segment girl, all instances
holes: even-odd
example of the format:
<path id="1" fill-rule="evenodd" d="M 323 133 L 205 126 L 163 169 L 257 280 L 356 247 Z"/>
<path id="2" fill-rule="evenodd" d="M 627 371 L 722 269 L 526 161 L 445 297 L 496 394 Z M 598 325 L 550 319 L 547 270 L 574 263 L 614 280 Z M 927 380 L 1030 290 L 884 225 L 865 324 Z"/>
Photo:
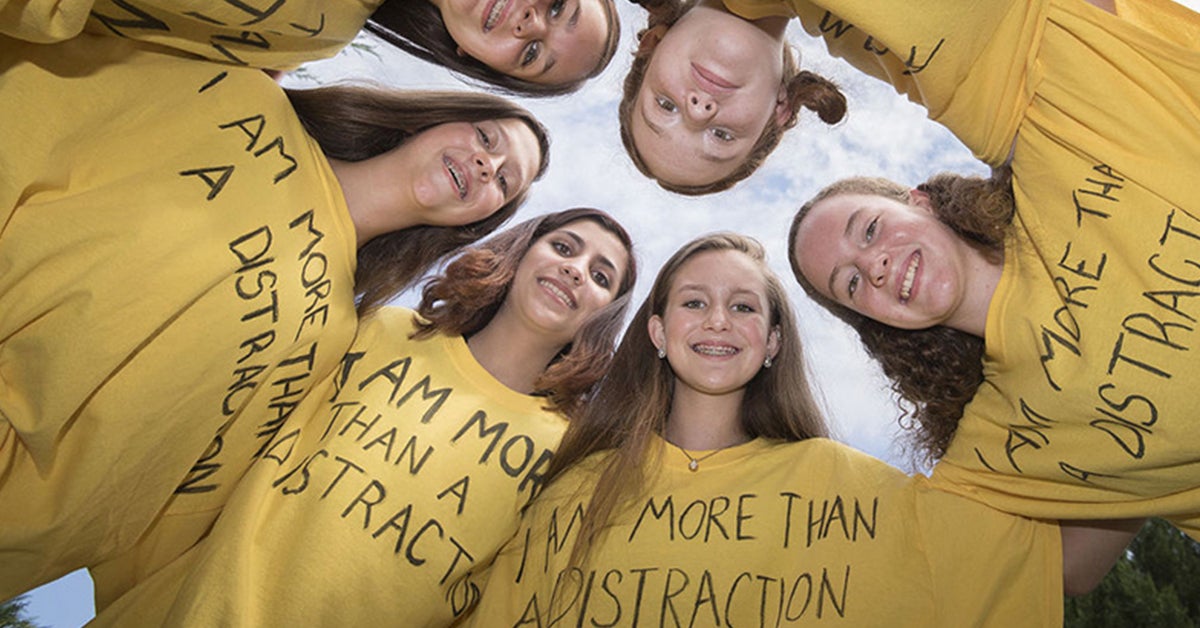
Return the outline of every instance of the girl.
<path id="1" fill-rule="evenodd" d="M 619 111 L 622 142 L 638 169 L 667 190 L 697 196 L 727 189 L 751 174 L 776 147 L 785 131 L 796 125 L 801 107 L 812 109 L 826 124 L 834 124 L 845 116 L 846 99 L 831 82 L 811 72 L 799 70 L 795 56 L 783 37 L 788 18 L 778 16 L 749 21 L 729 12 L 719 0 L 680 3 L 676 0 L 642 1 L 650 12 L 647 27 L 638 34 L 639 46 L 625 83 Z"/>
<path id="2" fill-rule="evenodd" d="M 371 625 L 382 617 L 403 626 L 445 625 L 472 606 L 478 593 L 477 574 L 516 528 L 521 507 L 539 490 L 551 456 L 567 423 L 608 363 L 635 274 L 629 237 L 606 213 L 590 209 L 574 209 L 534 218 L 467 251 L 425 287 L 418 312 L 386 307 L 364 325 L 337 372 L 301 404 L 298 415 L 241 482 L 210 535 L 185 556 L 152 577 L 96 619 L 96 625 Z"/>
<path id="3" fill-rule="evenodd" d="M 287 419 L 296 397 L 331 371 L 355 334 L 355 297 L 366 311 L 415 281 L 441 258 L 494 229 L 522 203 L 529 185 L 545 170 L 548 141 L 541 126 L 523 109 L 491 96 L 336 90 L 293 94 L 294 105 L 264 73 L 142 51 L 117 38 L 82 36 L 54 47 L 10 42 L 0 52 L 0 116 L 25 123 L 5 126 L 0 153 L 0 313 L 0 503 L 0 597 L 8 597 L 82 566 L 94 566 L 141 545 L 134 561 L 142 572 L 186 548 L 207 527 L 231 484 Z M 178 545 L 144 536 L 154 520 L 160 528 L 180 527 Z M 249 409 L 255 422 L 238 420 Z"/>
<path id="4" fill-rule="evenodd" d="M 0 34 L 41 43 L 65 40 L 82 32 L 110 34 L 163 46 L 214 61 L 273 70 L 289 70 L 305 62 L 333 56 L 364 27 L 399 48 L 470 79 L 491 85 L 505 92 L 529 96 L 549 96 L 570 93 L 605 69 L 614 54 L 620 34 L 614 0 L 498 0 L 490 2 L 462 2 L 458 0 L 380 0 L 320 2 L 290 0 L 271 3 L 222 2 L 214 3 L 174 0 L 72 0 L 68 2 L 37 0 L 0 0 Z"/>
<path id="5" fill-rule="evenodd" d="M 930 118 L 946 126 L 980 158 L 995 168 L 1007 163 L 1018 137 L 1087 149 L 1100 162 L 1124 154 L 1161 183 L 1179 178 L 1156 170 L 1156 163 L 1190 164 L 1194 142 L 1172 141 L 1173 151 L 1151 157 L 1143 148 L 1161 140 L 1143 129 L 1166 128 L 1192 134 L 1196 127 L 1196 38 L 1200 36 L 1200 24 L 1195 13 L 1166 0 L 1140 3 L 1093 1 L 1100 9 L 1079 0 L 1034 0 L 1018 3 L 990 3 L 965 9 L 957 2 L 922 3 L 918 12 L 906 5 L 853 0 L 728 0 L 707 15 L 724 19 L 707 22 L 704 39 L 694 35 L 686 39 L 696 46 L 671 49 L 655 86 L 631 71 L 623 105 L 622 128 L 630 154 L 648 175 L 696 194 L 723 189 L 727 173 L 751 174 L 774 145 L 760 153 L 747 151 L 748 138 L 766 137 L 778 125 L 781 97 L 772 89 L 791 74 L 775 70 L 775 52 L 764 50 L 749 58 L 733 56 L 739 48 L 719 41 L 760 26 L 781 33 L 786 19 L 797 18 L 809 34 L 823 38 L 831 54 L 845 58 L 856 69 L 886 81 L 929 111 Z M 1094 108 L 1093 103 L 1110 101 L 1115 93 L 1123 94 L 1120 109 Z M 1137 131 L 1116 134 L 1113 130 L 1136 122 Z M 755 84 L 770 85 L 771 89 L 750 89 Z M 740 49 L 752 50 L 744 37 Z M 755 78 L 766 72 L 766 84 Z"/>
<path id="6" fill-rule="evenodd" d="M 845 184 L 828 189 L 794 220 L 790 247 L 795 273 L 831 302 L 887 324 L 861 334 L 918 411 L 926 450 L 941 460 L 934 475 L 947 489 L 968 493 L 1008 512 L 1065 519 L 1166 517 L 1194 537 L 1200 532 L 1195 447 L 1199 435 L 1183 401 L 1191 388 L 1186 356 L 1194 344 L 1189 303 L 1193 278 L 1185 273 L 1196 259 L 1194 218 L 1200 211 L 1200 196 L 1185 182 L 1200 138 L 1200 53 L 1174 35 L 1198 24 L 1196 14 L 1169 3 L 1150 3 L 1131 13 L 1120 3 L 1117 17 L 1082 2 L 1052 1 L 957 10 L 954 23 L 937 19 L 937 4 L 923 18 L 938 28 L 894 23 L 861 6 L 843 14 L 893 50 L 912 50 L 919 62 L 902 76 L 894 54 L 882 54 L 876 62 L 911 98 L 922 98 L 934 118 L 947 126 L 993 166 L 1011 162 L 1011 183 L 936 178 L 914 193 L 893 184 Z M 1147 6 L 1173 15 L 1176 33 L 1149 22 Z M 921 354 L 922 367 L 907 374 L 899 363 Z M 829 43 L 853 48 L 858 31 Z M 896 332 L 888 328 L 931 329 L 925 333 Z M 955 373 L 944 380 L 932 368 Z"/>
<path id="7" fill-rule="evenodd" d="M 799 338 L 782 286 L 766 265 L 760 244 L 735 234 L 714 234 L 686 244 L 664 266 L 619 346 L 610 370 L 581 419 L 572 422 L 547 475 L 548 486 L 529 509 L 515 539 L 498 556 L 475 617 L 481 626 L 592 622 L 598 625 L 776 625 L 783 621 L 838 619 L 853 625 L 1054 625 L 1062 622 L 1058 527 L 1002 514 L 967 500 L 930 490 L 923 479 L 913 479 L 879 461 L 823 438 L 826 428 L 806 385 Z"/>

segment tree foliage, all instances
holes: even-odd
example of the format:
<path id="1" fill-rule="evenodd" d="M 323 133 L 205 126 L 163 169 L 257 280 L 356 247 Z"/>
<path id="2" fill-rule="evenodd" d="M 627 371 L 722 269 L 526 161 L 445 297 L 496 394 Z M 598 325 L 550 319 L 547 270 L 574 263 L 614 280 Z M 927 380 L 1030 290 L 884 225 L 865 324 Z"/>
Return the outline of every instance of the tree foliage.
<path id="1" fill-rule="evenodd" d="M 0 628 L 42 628 L 35 623 L 33 618 L 27 616 L 26 607 L 29 603 L 28 596 L 19 596 L 19 597 L 0 603 Z"/>
<path id="2" fill-rule="evenodd" d="M 1200 628 L 1200 545 L 1163 520 L 1151 519 L 1133 541 L 1125 555 L 1096 589 L 1088 595 L 1066 599 L 1064 626 L 1068 628 L 1126 628 L 1130 627 L 1181 628 Z"/>

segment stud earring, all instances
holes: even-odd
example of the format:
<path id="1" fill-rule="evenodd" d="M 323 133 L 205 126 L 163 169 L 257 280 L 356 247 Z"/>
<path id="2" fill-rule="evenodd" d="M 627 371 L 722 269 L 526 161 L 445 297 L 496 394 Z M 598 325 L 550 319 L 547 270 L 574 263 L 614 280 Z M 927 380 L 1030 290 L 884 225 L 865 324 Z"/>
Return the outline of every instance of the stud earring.
<path id="1" fill-rule="evenodd" d="M 665 359 L 667 354 L 664 348 L 659 348 L 657 351 L 657 357 L 660 359 Z"/>
<path id="2" fill-rule="evenodd" d="M 763 367 L 769 369 L 772 365 L 772 361 L 770 357 L 769 356 L 765 358 L 763 363 Z"/>

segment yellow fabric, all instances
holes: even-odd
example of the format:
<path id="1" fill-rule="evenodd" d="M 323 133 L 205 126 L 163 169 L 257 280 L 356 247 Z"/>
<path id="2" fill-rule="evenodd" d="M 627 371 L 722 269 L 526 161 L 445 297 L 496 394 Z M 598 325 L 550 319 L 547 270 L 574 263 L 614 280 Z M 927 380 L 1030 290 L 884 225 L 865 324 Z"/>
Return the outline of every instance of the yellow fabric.
<path id="1" fill-rule="evenodd" d="M 1048 518 L 1168 517 L 1195 538 L 1200 538 L 1200 429 L 1190 398 L 1200 383 L 1194 357 L 1200 293 L 1200 188 L 1192 182 L 1200 152 L 1200 50 L 1192 33 L 1200 32 L 1200 15 L 1164 1 L 1118 2 L 1118 17 L 1076 0 L 987 3 L 927 2 L 917 12 L 898 4 L 851 0 L 824 0 L 811 4 L 797 0 L 791 3 L 811 33 L 834 21 L 813 7 L 818 4 L 850 19 L 856 25 L 829 45 L 868 73 L 900 63 L 893 53 L 871 60 L 861 45 L 867 31 L 896 51 L 925 50 L 942 41 L 938 55 L 922 71 L 895 81 L 990 164 L 1002 162 L 1015 135 L 1012 163 L 1017 212 L 1015 235 L 1007 245 L 1005 273 L 987 317 L 985 383 L 967 410 L 948 452 L 934 473 L 940 487 L 965 493 L 1009 512 Z"/>
<path id="2" fill-rule="evenodd" d="M 43 45 L 0 39 L 0 120 L 20 122 L 0 125 L 0 505 L 0 599 L 83 566 L 93 566 L 136 548 L 140 555 L 124 565 L 133 573 L 144 573 L 194 543 L 261 446 L 269 442 L 301 393 L 332 371 L 352 339 L 357 323 L 353 305 L 354 233 L 339 185 L 315 142 L 305 134 L 279 87 L 261 72 L 146 52 L 118 38 L 83 35 L 61 44 Z"/>
<path id="3" fill-rule="evenodd" d="M 215 2 L 199 0 L 0 0 L 0 34 L 39 43 L 61 41 L 78 35 L 81 30 L 95 34 L 107 34 L 155 44 L 215 61 L 259 68 L 286 70 L 305 62 L 333 56 L 353 39 L 382 0 L 280 0 L 272 2 Z"/>
<path id="4" fill-rule="evenodd" d="M 793 443 L 758 440 L 714 454 L 692 472 L 680 451 L 655 440 L 658 457 L 647 462 L 649 485 L 600 536 L 581 571 L 563 573 L 575 543 L 579 518 L 591 495 L 605 454 L 588 458 L 553 483 L 530 507 L 515 538 L 503 549 L 490 570 L 480 605 L 471 618 L 478 627 L 572 625 L 637 626 L 768 626 L 821 623 L 849 626 L 959 627 L 964 626 L 1054 626 L 1062 623 L 1061 544 L 1057 526 L 1000 513 L 973 501 L 930 489 L 923 478 L 912 478 L 875 459 L 826 439 Z"/>
<path id="5" fill-rule="evenodd" d="M 337 374 L 300 407 L 306 422 L 285 430 L 237 488 L 210 535 L 185 557 L 188 566 L 172 566 L 100 614 L 96 625 L 240 626 L 373 625 L 382 622 L 402 626 L 446 625 L 476 601 L 476 575 L 518 527 L 520 509 L 540 487 L 542 475 L 567 423 L 561 416 L 543 409 L 544 399 L 515 393 L 495 380 L 473 357 L 463 338 L 438 335 L 422 340 L 409 340 L 414 312 L 401 308 L 385 308 L 367 319 Z"/>

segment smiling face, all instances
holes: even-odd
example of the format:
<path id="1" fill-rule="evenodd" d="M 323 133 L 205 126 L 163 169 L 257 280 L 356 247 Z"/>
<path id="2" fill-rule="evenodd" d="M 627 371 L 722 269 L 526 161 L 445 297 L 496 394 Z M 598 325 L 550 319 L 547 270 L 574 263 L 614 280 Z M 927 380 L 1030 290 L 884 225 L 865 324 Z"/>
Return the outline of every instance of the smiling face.
<path id="1" fill-rule="evenodd" d="M 914 190 L 912 204 L 877 195 L 847 194 L 832 196 L 815 203 L 796 232 L 795 255 L 804 276 L 822 295 L 874 320 L 902 329 L 922 329 L 944 324 L 962 330 L 971 316 L 981 310 L 972 306 L 972 285 L 987 283 L 983 269 L 993 265 L 933 215 L 926 196 Z"/>
<path id="2" fill-rule="evenodd" d="M 439 8 L 447 30 L 461 52 L 504 74 L 535 83 L 555 85 L 570 83 L 583 79 L 597 69 L 603 59 L 610 29 L 606 0 L 431 0 Z"/>
<path id="3" fill-rule="evenodd" d="M 527 188 L 536 176 L 541 155 L 537 137 L 525 123 L 517 119 L 508 118 L 495 121 L 446 123 L 429 128 L 398 147 L 394 152 L 402 152 L 406 159 L 404 169 L 391 168 L 386 176 L 411 182 L 411 192 L 421 216 L 421 223 L 436 226 L 455 226 L 469 224 L 489 216 Z"/>
<path id="4" fill-rule="evenodd" d="M 571 222 L 538 238 L 522 258 L 504 302 L 496 316 L 518 316 L 526 327 L 546 336 L 559 345 L 567 344 L 590 316 L 614 300 L 628 265 L 628 252 L 618 237 L 594 221 L 585 219 Z"/>
<path id="5" fill-rule="evenodd" d="M 676 394 L 692 391 L 707 395 L 741 394 L 747 384 L 759 371 L 768 356 L 774 357 L 778 349 L 778 331 L 771 329 L 769 300 L 761 271 L 748 256 L 734 249 L 700 252 L 680 266 L 671 284 L 663 314 L 652 316 L 649 323 L 649 335 L 656 346 L 665 350 L 677 383 Z"/>
<path id="6" fill-rule="evenodd" d="M 654 177 L 675 185 L 703 185 L 726 177 L 745 161 L 769 123 L 783 124 L 789 116 L 783 83 L 783 44 L 750 22 L 713 7 L 696 6 L 669 28 L 655 47 L 629 121 L 629 131 L 639 154 Z"/>

